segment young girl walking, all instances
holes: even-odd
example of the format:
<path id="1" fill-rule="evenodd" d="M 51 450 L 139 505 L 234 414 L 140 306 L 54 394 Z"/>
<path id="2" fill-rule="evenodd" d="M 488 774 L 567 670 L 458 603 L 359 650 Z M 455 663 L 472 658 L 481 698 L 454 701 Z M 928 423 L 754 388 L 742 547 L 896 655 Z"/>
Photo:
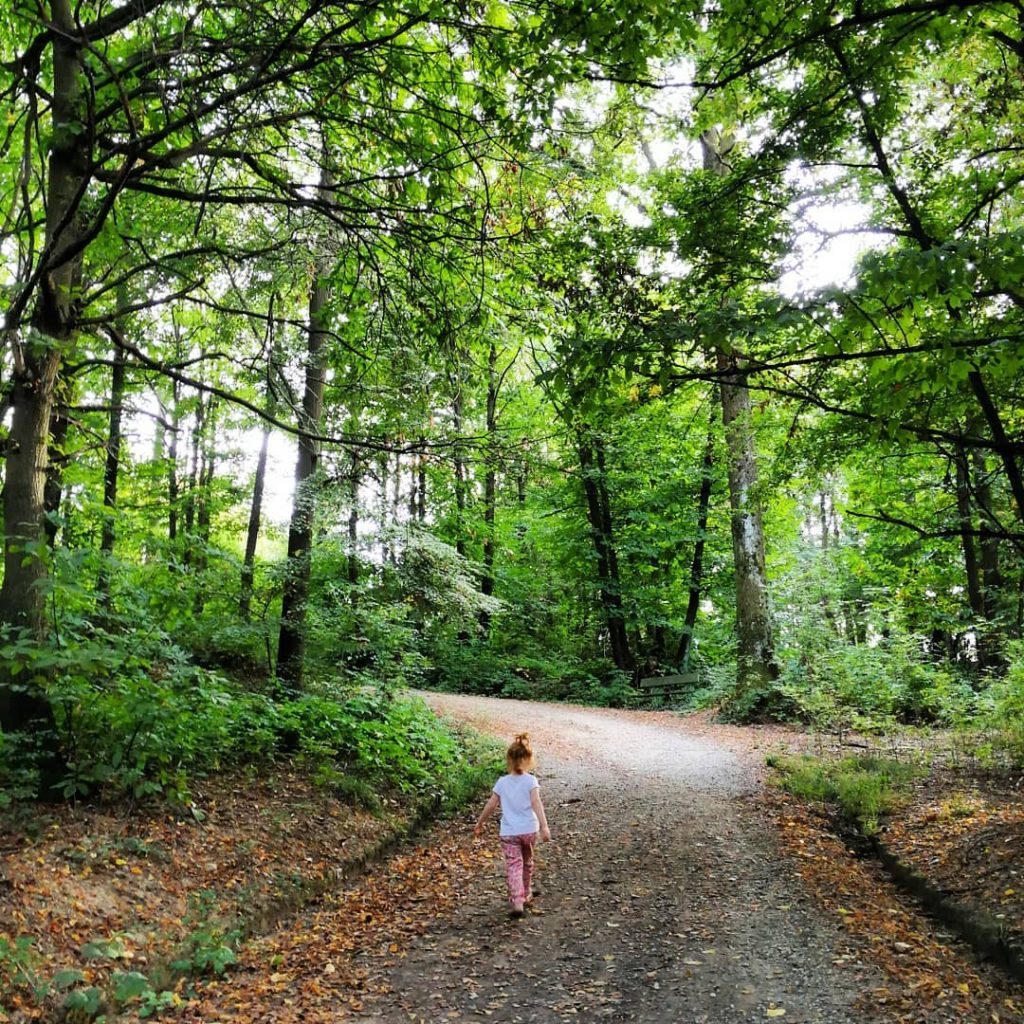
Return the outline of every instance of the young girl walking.
<path id="1" fill-rule="evenodd" d="M 547 842 L 551 838 L 536 777 L 530 772 L 535 762 L 528 734 L 524 733 L 516 736 L 506 752 L 507 774 L 497 780 L 474 828 L 474 835 L 479 837 L 485 824 L 500 802 L 501 814 L 499 837 L 505 862 L 511 917 L 522 917 L 526 906 L 532 901 L 532 880 L 534 868 L 534 850 L 538 837 Z"/>

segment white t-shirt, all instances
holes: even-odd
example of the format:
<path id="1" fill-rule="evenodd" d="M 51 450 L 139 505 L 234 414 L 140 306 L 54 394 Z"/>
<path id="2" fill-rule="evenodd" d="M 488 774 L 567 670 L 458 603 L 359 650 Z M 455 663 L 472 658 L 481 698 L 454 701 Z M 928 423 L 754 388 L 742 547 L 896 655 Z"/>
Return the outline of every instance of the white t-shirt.
<path id="1" fill-rule="evenodd" d="M 537 832 L 539 828 L 539 821 L 532 807 L 531 798 L 532 791 L 539 788 L 539 783 L 534 775 L 528 773 L 503 775 L 494 785 L 493 792 L 500 798 L 501 810 L 500 836 L 524 835 Z"/>

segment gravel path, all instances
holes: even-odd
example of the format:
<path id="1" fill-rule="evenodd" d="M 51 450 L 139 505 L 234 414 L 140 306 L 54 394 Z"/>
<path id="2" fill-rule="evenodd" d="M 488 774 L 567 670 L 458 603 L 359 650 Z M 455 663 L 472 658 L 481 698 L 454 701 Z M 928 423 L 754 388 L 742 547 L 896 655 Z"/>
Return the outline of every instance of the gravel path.
<path id="1" fill-rule="evenodd" d="M 440 711 L 503 739 L 527 729 L 533 738 L 553 842 L 540 849 L 536 908 L 519 922 L 507 919 L 500 855 L 475 892 L 462 902 L 453 920 L 434 923 L 387 977 L 391 992 L 367 1002 L 363 1018 L 372 1022 L 485 1020 L 534 1024 L 578 1020 L 728 1024 L 776 1019 L 795 1024 L 865 1021 L 857 996 L 878 982 L 874 971 L 850 954 L 837 927 L 815 905 L 748 798 L 757 790 L 757 757 L 730 751 L 671 716 L 431 694 L 426 697 Z M 486 840 L 497 852 L 496 829 Z"/>

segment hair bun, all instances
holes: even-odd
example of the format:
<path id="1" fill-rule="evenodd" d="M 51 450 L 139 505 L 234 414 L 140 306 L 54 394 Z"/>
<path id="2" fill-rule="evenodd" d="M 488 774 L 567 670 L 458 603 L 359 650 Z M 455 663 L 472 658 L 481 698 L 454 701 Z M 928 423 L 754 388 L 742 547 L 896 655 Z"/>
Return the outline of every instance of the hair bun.
<path id="1" fill-rule="evenodd" d="M 514 739 L 515 742 L 519 742 L 525 744 L 529 743 L 529 734 L 524 732 L 516 735 Z"/>

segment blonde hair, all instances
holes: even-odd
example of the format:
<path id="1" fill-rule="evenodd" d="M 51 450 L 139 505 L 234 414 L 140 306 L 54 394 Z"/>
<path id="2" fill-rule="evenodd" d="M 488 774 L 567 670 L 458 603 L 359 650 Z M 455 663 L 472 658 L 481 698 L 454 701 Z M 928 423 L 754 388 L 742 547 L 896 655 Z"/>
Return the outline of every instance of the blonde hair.
<path id="1" fill-rule="evenodd" d="M 506 760 L 508 768 L 514 772 L 521 772 L 533 767 L 534 756 L 528 732 L 516 735 L 506 752 Z"/>

